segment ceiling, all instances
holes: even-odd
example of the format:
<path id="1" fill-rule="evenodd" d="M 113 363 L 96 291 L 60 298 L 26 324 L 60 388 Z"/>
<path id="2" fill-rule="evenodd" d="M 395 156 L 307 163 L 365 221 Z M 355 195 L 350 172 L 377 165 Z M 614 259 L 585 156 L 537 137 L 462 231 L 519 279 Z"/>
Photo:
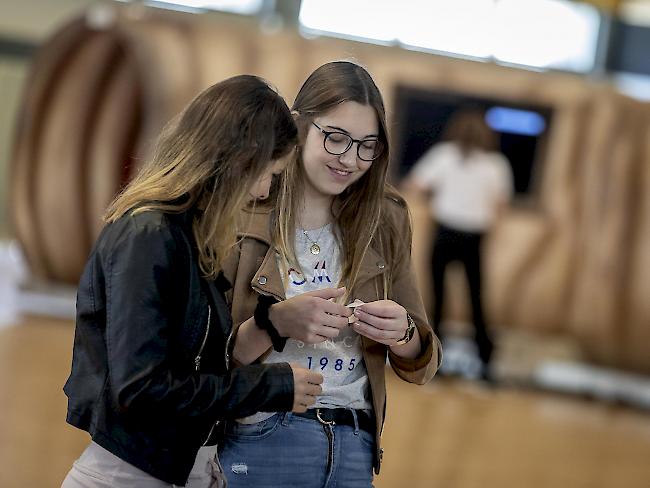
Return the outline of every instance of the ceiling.
<path id="1" fill-rule="evenodd" d="M 588 3 L 593 5 L 608 13 L 620 18 L 624 21 L 630 23 L 650 26 L 650 0 L 579 0 L 584 3 Z"/>

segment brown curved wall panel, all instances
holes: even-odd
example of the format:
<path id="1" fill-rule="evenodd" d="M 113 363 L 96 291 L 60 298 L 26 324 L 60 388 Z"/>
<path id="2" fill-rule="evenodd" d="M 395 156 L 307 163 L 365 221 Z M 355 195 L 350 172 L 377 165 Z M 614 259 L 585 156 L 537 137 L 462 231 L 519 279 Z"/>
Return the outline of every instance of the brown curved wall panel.
<path id="1" fill-rule="evenodd" d="M 86 224 L 86 165 L 88 164 L 86 150 L 94 125 L 98 100 L 100 100 L 116 49 L 115 41 L 107 35 L 95 35 L 83 44 L 58 78 L 57 83 L 51 94 L 52 100 L 44 117 L 38 164 L 39 170 L 35 176 L 35 205 L 37 216 L 37 224 L 41 230 L 45 264 L 50 274 L 68 282 L 74 282 L 82 271 L 90 244 L 90 236 Z"/>
<path id="2" fill-rule="evenodd" d="M 229 76 L 245 72 L 261 75 L 277 85 L 290 104 L 304 78 L 323 61 L 354 58 L 371 70 L 383 92 L 391 125 L 398 121 L 394 95 L 398 86 L 445 91 L 524 104 L 542 104 L 554 112 L 535 176 L 534 198 L 526 205 L 513 207 L 504 217 L 486 243 L 487 309 L 491 325 L 566 334 L 578 340 L 591 357 L 598 361 L 650 372 L 650 307 L 647 292 L 650 287 L 650 128 L 650 106 L 621 97 L 603 83 L 558 73 L 538 73 L 337 39 L 304 39 L 296 31 L 262 32 L 256 23 L 227 16 L 210 18 L 164 14 L 154 9 L 117 8 L 116 22 L 102 31 L 89 31 L 82 22 L 73 23 L 44 47 L 35 64 L 25 96 L 14 153 L 12 207 L 18 233 L 35 273 L 45 279 L 75 281 L 95 235 L 101 227 L 100 215 L 114 194 L 150 155 L 160 129 L 201 89 Z M 415 269 L 428 270 L 429 223 L 426 210 L 416 209 Z M 453 296 L 449 308 L 452 318 L 467 319 L 466 300 Z M 430 279 L 419 275 L 425 301 L 430 301 Z M 453 283 L 454 294 L 463 295 L 465 284 Z M 112 55 L 101 44 L 117 46 Z"/>
<path id="3" fill-rule="evenodd" d="M 102 216 L 111 201 L 127 180 L 129 167 L 134 156 L 134 141 L 137 137 L 141 110 L 138 79 L 133 58 L 122 53 L 106 85 L 104 95 L 98 103 L 96 121 L 93 132 L 89 136 L 85 185 L 87 192 L 87 225 L 92 240 L 98 236 L 103 224 Z"/>
<path id="4" fill-rule="evenodd" d="M 40 169 L 38 164 L 41 147 L 40 143 L 42 132 L 46 129 L 43 116 L 49 109 L 51 95 L 57 84 L 58 77 L 65 69 L 77 46 L 88 38 L 89 32 L 82 20 L 77 20 L 63 27 L 46 45 L 41 48 L 34 61 L 24 91 L 20 110 L 16 125 L 15 143 L 12 150 L 10 180 L 12 218 L 17 236 L 32 270 L 36 276 L 45 277 L 49 276 L 42 244 L 42 233 L 38 226 L 39 219 L 35 208 L 36 196 L 35 182 Z"/>
<path id="5" fill-rule="evenodd" d="M 131 177 L 151 154 L 154 148 L 156 138 L 166 123 L 168 123 L 199 90 L 197 68 L 194 60 L 196 55 L 188 39 L 188 27 L 185 23 L 169 20 L 166 16 L 162 19 L 146 17 L 134 21 L 124 20 L 120 22 L 117 29 L 129 53 L 133 58 L 141 89 L 140 96 L 141 115 L 139 119 L 138 136 L 135 141 L 134 157 L 130 171 Z"/>

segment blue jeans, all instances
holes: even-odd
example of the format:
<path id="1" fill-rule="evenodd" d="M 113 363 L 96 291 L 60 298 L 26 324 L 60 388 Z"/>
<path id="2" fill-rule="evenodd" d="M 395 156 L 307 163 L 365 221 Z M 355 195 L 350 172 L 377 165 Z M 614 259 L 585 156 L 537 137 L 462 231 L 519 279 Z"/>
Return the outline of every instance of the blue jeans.
<path id="1" fill-rule="evenodd" d="M 247 487 L 270 488 L 302 487 L 307 488 L 372 488 L 373 455 L 375 448 L 374 435 L 355 427 L 343 425 L 326 426 L 315 420 L 303 418 L 289 413 L 278 413 L 264 421 L 254 424 L 227 423 L 225 438 L 217 451 L 227 479 L 229 488 Z"/>

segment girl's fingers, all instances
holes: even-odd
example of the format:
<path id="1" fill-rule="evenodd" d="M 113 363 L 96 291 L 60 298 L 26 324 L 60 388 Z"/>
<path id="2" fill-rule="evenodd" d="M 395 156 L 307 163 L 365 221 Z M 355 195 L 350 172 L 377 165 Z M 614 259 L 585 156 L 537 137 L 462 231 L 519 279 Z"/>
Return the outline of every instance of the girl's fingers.
<path id="1" fill-rule="evenodd" d="M 359 306 L 355 310 L 360 310 L 377 317 L 388 318 L 399 318 L 404 312 L 404 308 L 393 301 L 387 300 L 378 300 L 380 301 L 370 302 Z"/>
<path id="2" fill-rule="evenodd" d="M 397 340 L 403 336 L 403 334 L 398 337 L 399 334 L 395 331 L 390 331 L 378 329 L 367 323 L 360 320 L 352 324 L 353 329 L 358 333 L 378 342 L 384 343 Z"/>
<path id="3" fill-rule="evenodd" d="M 325 326 L 337 329 L 337 330 L 345 328 L 349 324 L 347 316 L 327 315 L 324 324 Z"/>
<path id="4" fill-rule="evenodd" d="M 340 330 L 339 328 L 326 325 L 316 328 L 315 332 L 318 336 L 323 337 L 327 339 L 331 339 L 339 336 Z"/>
<path id="5" fill-rule="evenodd" d="M 357 308 L 354 313 L 359 319 L 364 322 L 369 324 L 378 329 L 390 331 L 395 331 L 400 329 L 400 325 L 398 321 L 394 318 L 386 318 L 375 316 Z"/>
<path id="6" fill-rule="evenodd" d="M 328 301 L 323 303 L 323 309 L 327 314 L 342 316 L 346 317 L 352 314 L 352 310 L 351 309 L 342 305 Z"/>

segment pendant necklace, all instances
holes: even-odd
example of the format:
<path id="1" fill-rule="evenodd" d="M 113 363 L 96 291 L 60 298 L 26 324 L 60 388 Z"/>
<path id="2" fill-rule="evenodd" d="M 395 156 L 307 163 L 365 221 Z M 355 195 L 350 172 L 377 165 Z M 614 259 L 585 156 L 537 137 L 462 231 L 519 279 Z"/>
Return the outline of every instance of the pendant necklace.
<path id="1" fill-rule="evenodd" d="M 313 255 L 317 255 L 320 253 L 321 249 L 317 241 L 318 241 L 327 225 L 325 225 L 321 230 L 316 240 L 311 239 L 308 234 L 306 230 L 302 229 L 302 231 L 305 236 L 311 244 L 309 248 L 311 254 Z"/>

